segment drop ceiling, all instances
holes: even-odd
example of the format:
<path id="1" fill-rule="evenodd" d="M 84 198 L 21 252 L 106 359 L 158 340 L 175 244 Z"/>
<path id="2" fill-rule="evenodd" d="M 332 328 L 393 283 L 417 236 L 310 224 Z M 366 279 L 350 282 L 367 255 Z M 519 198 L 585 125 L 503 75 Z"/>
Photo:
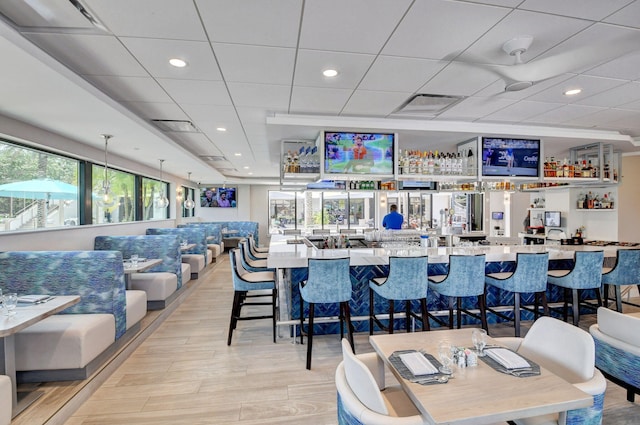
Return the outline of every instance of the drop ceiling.
<path id="1" fill-rule="evenodd" d="M 193 172 L 192 181 L 265 182 L 278 180 L 280 140 L 315 139 L 322 129 L 381 129 L 398 132 L 402 148 L 450 150 L 454 144 L 482 134 L 544 137 L 547 154 L 562 154 L 570 147 L 604 140 L 624 152 L 635 151 L 640 135 L 640 0 L 499 0 L 477 1 L 433 0 L 274 0 L 270 1 L 186 0 L 3 0 L 0 4 L 0 52 L 3 56 L 0 113 L 100 149 L 102 132 L 115 135 L 110 147 L 116 154 L 155 168 L 162 157 L 165 171 L 178 176 Z M 521 55 L 524 63 L 535 63 L 545 77 L 526 90 L 506 92 L 504 73 L 513 71 L 515 58 L 501 50 L 506 41 L 524 34 L 533 37 L 532 45 Z M 394 113 L 415 94 L 459 96 L 463 99 L 439 113 Z M 190 131 L 165 131 L 154 123 L 158 120 L 188 122 Z M 183 69 L 169 66 L 169 58 L 181 58 L 188 63 Z M 569 98 L 563 94 L 568 88 L 582 88 L 581 94 Z M 329 68 L 339 71 L 336 78 L 323 77 L 322 71 Z M 605 54 L 592 48 L 603 43 L 613 47 Z M 96 21 L 92 23 L 72 4 L 79 5 Z M 631 49 L 616 49 L 630 40 L 638 41 Z"/>

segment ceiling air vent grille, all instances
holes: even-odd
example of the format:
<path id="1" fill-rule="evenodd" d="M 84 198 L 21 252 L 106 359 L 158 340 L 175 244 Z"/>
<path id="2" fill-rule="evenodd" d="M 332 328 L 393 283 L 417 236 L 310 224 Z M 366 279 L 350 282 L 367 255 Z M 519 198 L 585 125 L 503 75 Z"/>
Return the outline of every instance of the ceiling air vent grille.
<path id="1" fill-rule="evenodd" d="M 164 131 L 169 132 L 188 132 L 199 133 L 200 131 L 194 125 L 191 121 L 185 120 L 165 120 L 155 119 L 151 121 L 159 128 Z"/>
<path id="2" fill-rule="evenodd" d="M 420 115 L 426 115 L 435 116 L 445 111 L 466 98 L 465 96 L 456 96 L 429 94 L 417 94 L 412 96 L 392 113 L 397 114 Z"/>
<path id="3" fill-rule="evenodd" d="M 210 155 L 202 155 L 199 157 L 205 161 L 212 162 L 214 162 L 227 161 L 226 157 L 222 156 Z"/>

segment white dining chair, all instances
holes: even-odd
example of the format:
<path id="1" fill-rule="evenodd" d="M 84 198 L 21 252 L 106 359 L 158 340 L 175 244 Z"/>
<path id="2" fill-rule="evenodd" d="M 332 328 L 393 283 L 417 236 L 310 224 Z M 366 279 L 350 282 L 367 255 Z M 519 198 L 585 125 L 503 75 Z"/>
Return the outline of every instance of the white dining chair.
<path id="1" fill-rule="evenodd" d="M 11 423 L 12 415 L 12 394 L 13 390 L 11 381 L 9 377 L 5 375 L 0 375 L 0 425 L 8 425 Z"/>

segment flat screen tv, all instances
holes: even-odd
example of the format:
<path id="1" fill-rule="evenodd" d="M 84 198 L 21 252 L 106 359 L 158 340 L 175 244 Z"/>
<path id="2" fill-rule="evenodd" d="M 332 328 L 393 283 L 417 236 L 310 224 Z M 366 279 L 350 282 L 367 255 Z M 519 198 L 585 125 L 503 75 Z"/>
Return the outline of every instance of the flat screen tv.
<path id="1" fill-rule="evenodd" d="M 492 212 L 492 219 L 495 220 L 503 220 L 504 218 L 504 212 Z"/>
<path id="2" fill-rule="evenodd" d="M 237 208 L 237 189 L 234 187 L 206 187 L 201 190 L 200 203 L 200 207 L 225 208 Z"/>
<path id="3" fill-rule="evenodd" d="M 560 227 L 561 225 L 561 212 L 559 211 L 545 211 L 544 218 L 544 225 L 547 227 Z"/>
<path id="4" fill-rule="evenodd" d="M 372 179 L 394 176 L 397 142 L 397 135 L 392 133 L 376 133 L 333 131 L 325 131 L 322 136 L 323 152 L 324 157 L 322 171 L 323 176 L 330 177 L 343 176 L 348 179 L 349 176 L 368 177 Z"/>
<path id="5" fill-rule="evenodd" d="M 431 181 L 402 181 L 402 180 L 398 182 L 399 188 L 401 190 L 437 190 L 437 182 Z"/>
<path id="6" fill-rule="evenodd" d="M 535 178 L 539 177 L 541 140 L 532 139 L 482 137 L 482 177 L 519 177 Z"/>

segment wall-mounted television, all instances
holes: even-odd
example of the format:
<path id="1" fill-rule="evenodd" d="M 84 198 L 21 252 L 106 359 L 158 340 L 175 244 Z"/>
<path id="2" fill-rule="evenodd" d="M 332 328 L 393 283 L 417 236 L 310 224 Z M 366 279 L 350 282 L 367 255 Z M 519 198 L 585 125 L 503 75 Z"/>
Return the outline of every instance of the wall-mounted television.
<path id="1" fill-rule="evenodd" d="M 402 181 L 402 180 L 398 182 L 398 190 L 431 190 L 435 191 L 438 187 L 437 182 L 431 181 Z"/>
<path id="2" fill-rule="evenodd" d="M 537 178 L 540 174 L 541 141 L 537 139 L 504 138 L 492 137 L 482 137 L 481 148 L 482 154 L 480 158 L 482 162 L 482 177 L 518 177 Z"/>
<path id="3" fill-rule="evenodd" d="M 560 227 L 561 225 L 561 212 L 559 211 L 545 211 L 544 216 L 544 225 L 547 227 Z"/>
<path id="4" fill-rule="evenodd" d="M 207 187 L 201 189 L 200 204 L 201 207 L 226 208 L 237 208 L 237 188 L 223 186 L 225 187 Z"/>
<path id="5" fill-rule="evenodd" d="M 504 212 L 492 212 L 491 216 L 493 220 L 503 220 L 504 218 Z"/>
<path id="6" fill-rule="evenodd" d="M 374 179 L 381 178 L 393 178 L 395 169 L 396 151 L 398 143 L 397 134 L 389 133 L 357 132 L 338 131 L 324 131 L 321 135 L 323 162 L 321 173 L 323 177 L 332 178 L 343 178 L 348 179 L 353 177 Z"/>

